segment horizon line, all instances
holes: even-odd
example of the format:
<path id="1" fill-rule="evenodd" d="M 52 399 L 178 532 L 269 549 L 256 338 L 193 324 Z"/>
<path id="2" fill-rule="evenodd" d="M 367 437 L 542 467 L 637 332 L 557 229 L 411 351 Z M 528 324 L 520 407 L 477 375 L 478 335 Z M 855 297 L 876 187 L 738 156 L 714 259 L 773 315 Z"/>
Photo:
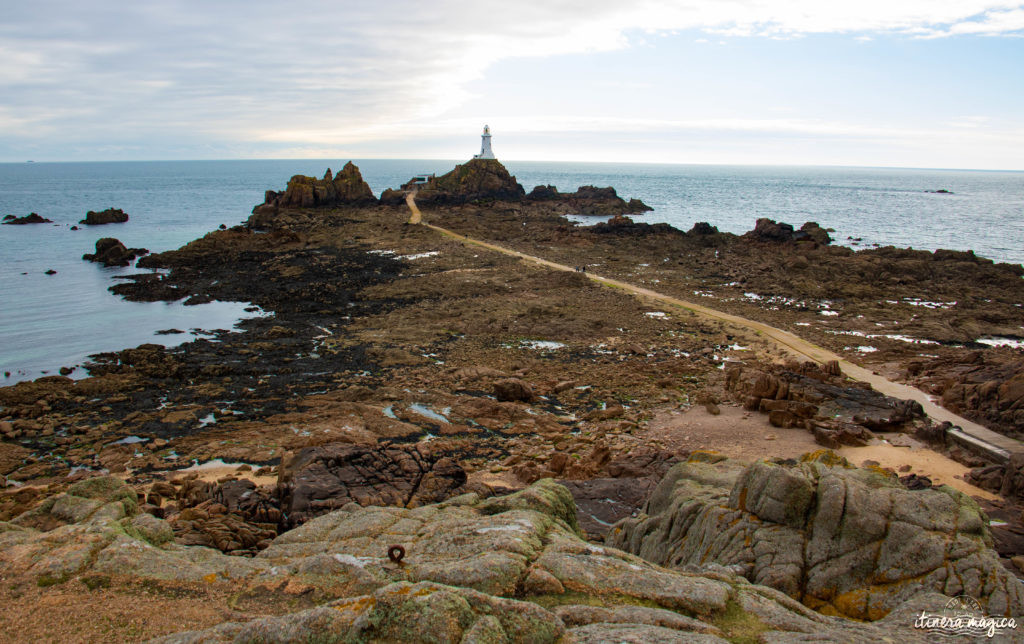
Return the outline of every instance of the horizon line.
<path id="1" fill-rule="evenodd" d="M 547 163 L 597 165 L 697 166 L 716 167 L 803 168 L 844 168 L 894 170 L 911 170 L 1024 173 L 1024 168 L 965 168 L 891 165 L 831 164 L 797 163 L 724 163 L 700 162 L 632 161 L 556 160 L 522 159 L 504 159 L 509 163 Z M 345 156 L 333 156 L 329 157 L 246 157 L 203 159 L 174 158 L 160 159 L 104 159 L 82 160 L 34 160 L 0 161 L 0 165 L 103 163 L 229 162 L 234 161 L 316 161 L 343 160 Z M 347 161 L 441 161 L 459 164 L 473 160 L 473 158 L 462 160 L 451 158 L 433 157 L 347 157 Z"/>

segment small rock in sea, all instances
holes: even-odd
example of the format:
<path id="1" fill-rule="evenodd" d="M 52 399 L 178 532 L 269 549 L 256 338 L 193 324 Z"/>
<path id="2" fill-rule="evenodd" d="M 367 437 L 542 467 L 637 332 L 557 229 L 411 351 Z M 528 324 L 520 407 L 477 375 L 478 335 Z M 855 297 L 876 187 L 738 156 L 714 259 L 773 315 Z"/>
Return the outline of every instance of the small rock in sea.
<path id="1" fill-rule="evenodd" d="M 166 335 L 181 334 L 185 333 L 184 331 L 174 328 L 159 330 L 154 333 L 157 335 Z"/>
<path id="2" fill-rule="evenodd" d="M 68 367 L 64 366 L 59 369 L 59 371 L 60 375 L 65 376 L 66 376 L 72 373 L 75 369 L 75 367 Z"/>
<path id="3" fill-rule="evenodd" d="M 80 230 L 78 226 L 76 225 L 72 225 L 69 230 L 76 231 Z"/>
<path id="4" fill-rule="evenodd" d="M 88 211 L 85 219 L 79 221 L 80 224 L 93 225 L 103 225 L 113 223 L 123 223 L 128 221 L 129 217 L 124 211 L 120 209 L 109 208 L 100 212 Z"/>
<path id="5" fill-rule="evenodd" d="M 44 272 L 47 275 L 53 275 L 57 273 L 57 271 L 53 269 L 49 269 Z"/>
<path id="6" fill-rule="evenodd" d="M 11 376 L 11 372 L 7 371 L 4 372 L 4 377 L 7 378 L 8 378 Z"/>
<path id="7" fill-rule="evenodd" d="M 222 230 L 226 230 L 227 228 L 228 227 L 224 224 L 220 224 L 219 229 Z"/>
<path id="8" fill-rule="evenodd" d="M 52 221 L 33 212 L 21 218 L 17 218 L 12 215 L 6 215 L 3 219 L 3 224 L 10 225 L 19 225 L 43 223 L 53 223 Z"/>

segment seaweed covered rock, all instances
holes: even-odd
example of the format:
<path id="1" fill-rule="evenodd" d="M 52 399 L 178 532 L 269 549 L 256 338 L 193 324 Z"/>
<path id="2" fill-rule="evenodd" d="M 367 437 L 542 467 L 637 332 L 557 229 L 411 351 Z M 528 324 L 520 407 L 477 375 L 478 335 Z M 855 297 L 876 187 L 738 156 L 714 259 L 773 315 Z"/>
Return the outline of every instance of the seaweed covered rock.
<path id="1" fill-rule="evenodd" d="M 694 458 L 673 467 L 655 490 L 643 515 L 618 522 L 605 541 L 659 564 L 679 568 L 711 562 L 730 567 L 754 583 L 771 586 L 819 611 L 875 621 L 920 592 L 939 592 L 951 596 L 965 594 L 977 598 L 991 615 L 1017 615 L 1024 611 L 1024 588 L 999 562 L 983 512 L 971 498 L 947 486 L 911 491 L 884 471 L 854 468 L 829 450 L 805 456 L 801 462 L 758 462 L 750 465 L 727 459 Z"/>
<path id="2" fill-rule="evenodd" d="M 266 217 L 277 213 L 279 209 L 339 206 L 361 206 L 374 205 L 378 203 L 369 186 L 362 177 L 358 168 L 350 160 L 336 176 L 328 169 L 322 179 L 301 175 L 292 176 L 284 192 L 266 191 L 264 203 L 256 206 L 253 210 L 254 217 L 250 219 L 250 225 L 267 225 Z"/>
<path id="3" fill-rule="evenodd" d="M 104 225 L 114 223 L 123 223 L 129 221 L 129 215 L 120 209 L 109 208 L 100 212 L 88 211 L 85 219 L 79 221 L 80 224 L 90 225 Z"/>

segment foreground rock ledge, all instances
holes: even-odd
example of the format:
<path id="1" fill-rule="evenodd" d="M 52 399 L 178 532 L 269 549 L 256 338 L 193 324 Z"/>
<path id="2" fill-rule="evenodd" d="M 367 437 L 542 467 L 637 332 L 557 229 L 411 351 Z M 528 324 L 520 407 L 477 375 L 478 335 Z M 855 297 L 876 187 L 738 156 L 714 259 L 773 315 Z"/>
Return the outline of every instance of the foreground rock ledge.
<path id="1" fill-rule="evenodd" d="M 666 569 L 614 548 L 593 546 L 579 537 L 574 504 L 566 488 L 544 479 L 516 494 L 482 500 L 476 493 L 413 509 L 350 506 L 317 518 L 279 537 L 255 558 L 229 557 L 209 548 L 174 545 L 167 522 L 137 512 L 135 493 L 116 478 L 85 480 L 10 523 L 0 523 L 0 573 L 6 578 L 34 574 L 42 584 L 58 586 L 76 578 L 115 575 L 154 580 L 201 581 L 244 591 L 311 593 L 325 603 L 313 609 L 162 637 L 160 642 L 418 641 L 426 637 L 439 642 L 669 641 L 712 642 L 755 636 L 774 641 L 818 641 L 873 642 L 892 636 L 906 642 L 926 641 L 913 627 L 914 615 L 925 607 L 943 606 L 946 598 L 935 594 L 919 596 L 874 625 L 818 614 L 774 589 L 754 584 L 721 568 L 690 573 Z M 403 545 L 407 554 L 399 564 L 386 556 L 392 545 Z"/>
<path id="2" fill-rule="evenodd" d="M 730 568 L 754 582 L 771 586 L 822 612 L 875 620 L 884 616 L 918 593 L 931 590 L 953 596 L 966 594 L 979 600 L 990 614 L 1018 615 L 1024 612 L 1024 587 L 998 561 L 984 514 L 973 500 L 948 486 L 910 491 L 883 470 L 855 468 L 832 452 L 826 450 L 805 456 L 803 462 L 761 462 L 749 464 L 708 453 L 698 453 L 670 470 L 649 499 L 645 515 L 620 521 L 610 532 L 606 542 L 663 565 L 682 568 L 712 560 Z"/>

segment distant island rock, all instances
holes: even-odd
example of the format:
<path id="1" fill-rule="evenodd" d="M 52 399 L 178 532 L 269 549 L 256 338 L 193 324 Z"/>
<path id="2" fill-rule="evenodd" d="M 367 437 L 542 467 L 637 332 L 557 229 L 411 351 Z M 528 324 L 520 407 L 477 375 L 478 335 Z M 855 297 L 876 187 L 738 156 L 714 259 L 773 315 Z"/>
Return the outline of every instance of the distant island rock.
<path id="1" fill-rule="evenodd" d="M 80 224 L 91 225 L 104 225 L 114 223 L 123 223 L 128 221 L 129 217 L 127 213 L 120 209 L 109 208 L 100 212 L 88 211 L 85 219 L 79 221 Z"/>
<path id="2" fill-rule="evenodd" d="M 129 249 L 121 242 L 114 238 L 101 238 L 96 243 L 96 252 L 92 254 L 84 254 L 82 259 L 104 264 L 106 266 L 127 266 L 138 257 L 148 254 L 149 250 L 139 248 Z"/>
<path id="3" fill-rule="evenodd" d="M 631 199 L 627 202 L 619 196 L 614 188 L 610 187 L 601 188 L 593 186 L 580 186 L 575 193 L 561 193 L 552 185 L 535 187 L 526 198 L 532 201 L 556 201 L 563 202 L 574 214 L 600 216 L 611 216 L 631 214 L 640 214 L 654 210 L 639 199 Z"/>
<path id="4" fill-rule="evenodd" d="M 52 223 L 52 220 L 42 217 L 34 212 L 19 218 L 13 215 L 4 215 L 2 223 L 5 225 L 20 225 L 46 223 Z"/>

